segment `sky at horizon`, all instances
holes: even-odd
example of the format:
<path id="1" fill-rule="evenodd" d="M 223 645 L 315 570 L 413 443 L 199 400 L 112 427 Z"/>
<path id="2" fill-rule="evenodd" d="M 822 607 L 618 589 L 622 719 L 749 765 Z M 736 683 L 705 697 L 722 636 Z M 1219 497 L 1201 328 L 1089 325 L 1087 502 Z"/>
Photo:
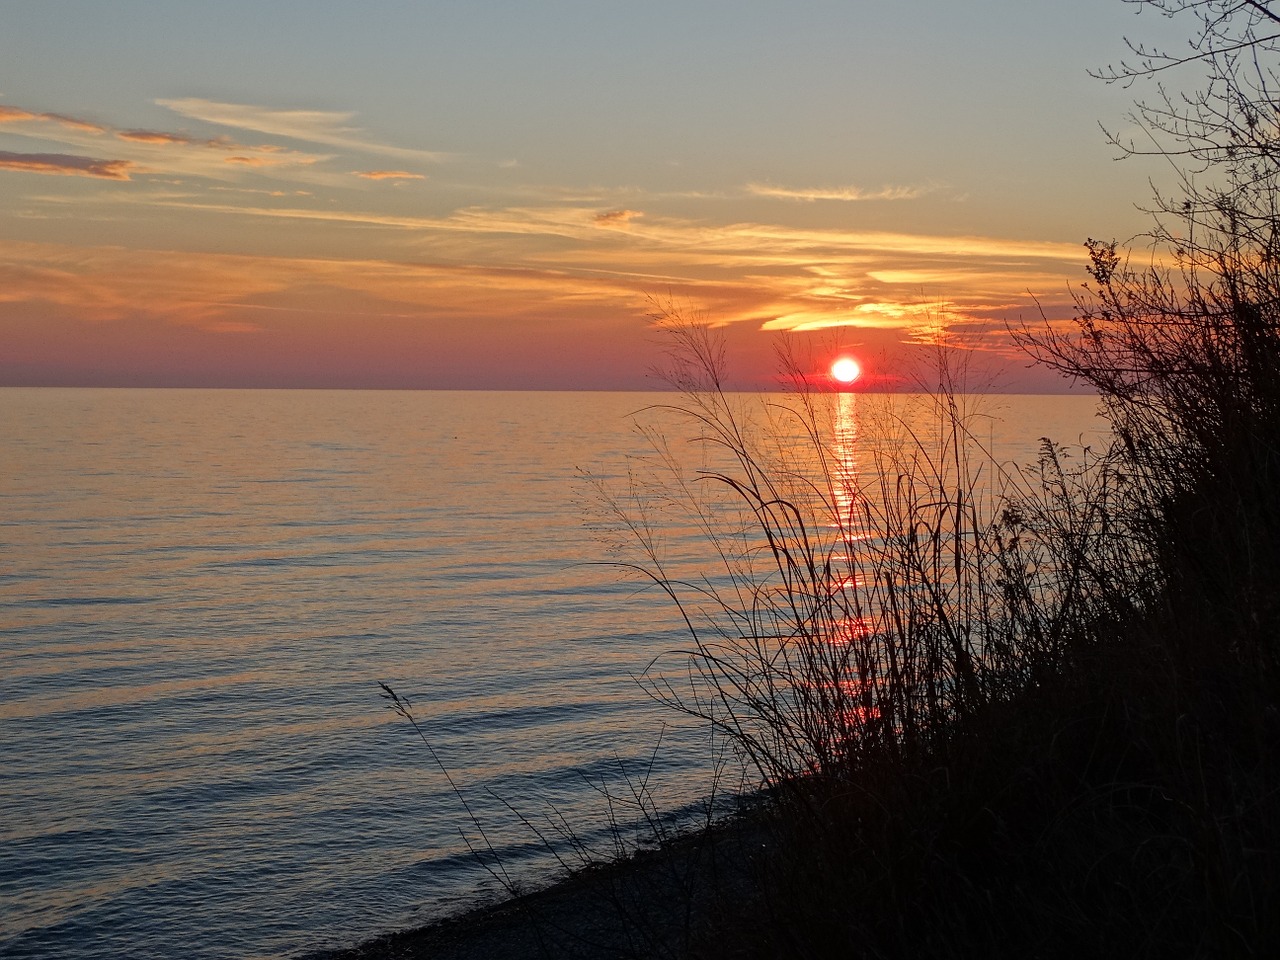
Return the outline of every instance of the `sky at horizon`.
<path id="1" fill-rule="evenodd" d="M 1124 56 L 1124 38 L 1177 41 L 1176 25 L 1116 0 L 875 3 L 482 1 L 474 3 L 279 3 L 50 0 L 0 3 L 0 385 L 84 385 L 646 389 L 664 344 L 648 315 L 670 304 L 722 327 L 738 384 L 769 383 L 783 333 L 816 370 L 838 349 L 860 357 L 870 385 L 893 385 L 940 326 L 960 337 L 1006 390 L 1053 390 L 1061 382 L 1016 354 L 1005 325 L 1071 316 L 1071 292 L 1084 278 L 1086 237 L 1128 241 L 1148 226 L 1139 206 L 1170 172 L 1153 163 L 1117 160 L 1099 124 L 1124 136 L 1133 91 L 1100 83 L 1087 72 Z"/>

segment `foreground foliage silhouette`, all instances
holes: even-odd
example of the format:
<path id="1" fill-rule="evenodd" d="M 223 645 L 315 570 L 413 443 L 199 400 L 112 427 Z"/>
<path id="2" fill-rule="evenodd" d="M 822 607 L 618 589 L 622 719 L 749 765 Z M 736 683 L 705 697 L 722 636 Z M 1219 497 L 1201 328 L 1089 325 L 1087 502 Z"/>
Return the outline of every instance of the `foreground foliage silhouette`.
<path id="1" fill-rule="evenodd" d="M 687 624 L 688 646 L 655 663 L 644 679 L 652 696 L 715 726 L 763 786 L 753 887 L 723 901 L 716 924 L 701 917 L 671 951 L 705 957 L 1212 957 L 1280 955 L 1280 399 L 1280 115 L 1274 110 L 1280 20 L 1271 3 L 1218 0 L 1136 0 L 1194 23 L 1191 47 L 1174 55 L 1135 47 L 1136 61 L 1106 75 L 1125 82 L 1203 66 L 1204 87 L 1186 96 L 1161 92 L 1134 115 L 1156 150 L 1176 161 L 1181 189 L 1155 201 L 1151 264 L 1134 267 L 1113 244 L 1089 241 L 1089 279 L 1072 326 L 1025 327 L 1015 334 L 1029 355 L 1097 391 L 1113 440 L 1099 452 L 1046 445 L 1031 470 L 1004 469 L 989 457 L 954 354 L 940 347 L 931 398 L 915 410 L 858 401 L 856 411 L 808 383 L 793 361 L 791 397 L 754 406 L 725 388 L 722 352 L 712 332 L 667 308 L 660 319 L 674 340 L 669 380 L 684 393 L 677 407 L 705 459 L 692 478 L 670 436 L 653 432 L 654 459 L 612 501 L 615 523 L 639 551 L 631 563 L 671 598 Z M 674 524 L 713 548 L 715 571 L 668 551 L 659 533 Z"/>
<path id="2" fill-rule="evenodd" d="M 923 410 L 879 410 L 866 432 L 876 442 L 852 470 L 836 397 L 812 393 L 799 378 L 793 399 L 756 406 L 722 389 L 708 330 L 667 317 L 686 362 L 672 378 L 687 391 L 682 407 L 707 451 L 698 480 L 688 481 L 672 455 L 656 487 L 636 486 L 617 514 L 644 552 L 636 564 L 676 602 L 688 627 L 690 646 L 654 664 L 646 678 L 652 695 L 717 727 L 768 788 L 763 815 L 773 830 L 756 897 L 716 935 L 709 955 L 784 956 L 1266 955 L 1278 942 L 1270 908 L 1276 886 L 1274 599 L 1280 582 L 1269 474 L 1277 425 L 1266 409 L 1227 401 L 1248 371 L 1233 368 L 1233 388 L 1215 394 L 1210 374 L 1177 366 L 1191 381 L 1164 386 L 1182 403 L 1198 388 L 1230 405 L 1238 434 L 1200 418 L 1179 425 L 1175 406 L 1150 398 L 1162 373 L 1143 373 L 1143 399 L 1102 389 L 1117 437 L 1101 455 L 1047 445 L 1031 473 L 1001 472 L 981 448 L 968 397 L 945 389 Z M 1096 382 L 1125 373 L 1097 345 L 1098 318 L 1085 311 L 1080 338 L 1026 333 L 1028 347 Z M 720 558 L 720 570 L 697 572 L 667 556 L 643 510 L 655 503 L 667 516 L 680 507 Z M 1149 318 L 1107 319 L 1108 335 L 1138 335 Z M 1099 298 L 1140 279 L 1112 272 L 1099 279 Z M 1225 318 L 1184 330 L 1221 344 Z M 1259 390 L 1280 382 L 1280 366 L 1259 369 Z M 859 397 L 859 415 L 871 419 L 869 397 Z"/>
<path id="3" fill-rule="evenodd" d="M 1151 266 L 1133 267 L 1111 244 L 1089 241 L 1089 280 L 1072 329 L 1023 327 L 1016 335 L 1030 356 L 1095 389 L 1114 433 L 1109 449 L 1074 453 L 1046 443 L 1036 471 L 1010 474 L 983 456 L 972 413 L 944 351 L 929 418 L 889 411 L 868 434 L 885 438 L 858 470 L 847 470 L 835 401 L 811 389 L 793 363 L 793 400 L 751 410 L 725 388 L 719 348 L 707 330 L 668 310 L 662 318 L 678 344 L 669 379 L 686 393 L 680 408 L 706 451 L 701 482 L 689 482 L 655 435 L 664 485 L 637 489 L 619 515 L 643 549 L 637 563 L 677 604 L 687 623 L 691 646 L 649 672 L 651 694 L 718 727 L 767 786 L 775 838 L 762 862 L 761 894 L 714 937 L 716 956 L 1273 956 L 1280 952 L 1280 766 L 1280 494 L 1280 129 L 1273 105 L 1279 18 L 1268 4 L 1175 0 L 1147 4 L 1198 24 L 1188 57 L 1135 48 L 1140 60 L 1111 74 L 1126 80 L 1200 63 L 1209 79 L 1203 92 L 1137 107 L 1160 152 L 1185 159 L 1178 199 L 1157 198 Z M 681 506 L 716 549 L 721 568 L 698 577 L 665 558 L 644 505 Z"/>

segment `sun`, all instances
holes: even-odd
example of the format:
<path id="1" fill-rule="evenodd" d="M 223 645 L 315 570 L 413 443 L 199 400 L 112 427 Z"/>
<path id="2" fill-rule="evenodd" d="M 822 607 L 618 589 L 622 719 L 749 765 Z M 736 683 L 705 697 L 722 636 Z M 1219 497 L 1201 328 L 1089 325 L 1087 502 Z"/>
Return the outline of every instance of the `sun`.
<path id="1" fill-rule="evenodd" d="M 861 368 L 857 361 L 849 357 L 841 357 L 834 362 L 830 369 L 831 377 L 842 384 L 851 384 L 861 376 Z"/>

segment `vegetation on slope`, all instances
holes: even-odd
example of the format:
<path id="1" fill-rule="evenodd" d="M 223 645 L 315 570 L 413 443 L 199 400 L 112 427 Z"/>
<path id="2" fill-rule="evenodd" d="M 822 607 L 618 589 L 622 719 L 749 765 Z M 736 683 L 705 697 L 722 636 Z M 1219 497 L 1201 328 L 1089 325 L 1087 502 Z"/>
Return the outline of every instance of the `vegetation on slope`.
<path id="1" fill-rule="evenodd" d="M 680 345 L 672 375 L 706 450 L 705 484 L 687 484 L 673 468 L 663 509 L 681 504 L 718 550 L 722 569 L 699 580 L 666 563 L 647 526 L 630 515 L 648 574 L 681 606 L 691 639 L 676 672 L 655 665 L 651 693 L 716 725 L 767 785 L 775 833 L 758 896 L 717 935 L 715 953 L 748 956 L 1273 956 L 1280 952 L 1280 763 L 1280 132 L 1275 69 L 1280 16 L 1271 3 L 1222 0 L 1138 0 L 1197 25 L 1186 54 L 1141 50 L 1109 78 L 1128 81 L 1203 67 L 1206 82 L 1194 95 L 1160 93 L 1135 116 L 1182 174 L 1179 194 L 1155 201 L 1152 265 L 1136 268 L 1109 244 L 1090 241 L 1090 278 L 1072 330 L 1026 327 L 1017 333 L 1028 353 L 1098 391 L 1114 434 L 1109 450 L 1073 457 L 1048 443 L 1032 475 L 993 474 L 944 354 L 932 417 L 888 415 L 871 463 L 850 471 L 834 399 L 811 390 L 797 371 L 794 402 L 754 414 L 723 389 L 716 345 L 703 328 L 665 317 Z"/>

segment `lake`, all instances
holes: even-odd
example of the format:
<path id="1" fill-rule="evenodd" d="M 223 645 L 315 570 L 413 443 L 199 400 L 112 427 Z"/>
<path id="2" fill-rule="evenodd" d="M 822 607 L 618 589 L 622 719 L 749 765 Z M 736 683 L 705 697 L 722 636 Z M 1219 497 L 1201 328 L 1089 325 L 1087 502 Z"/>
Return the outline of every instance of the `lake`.
<path id="1" fill-rule="evenodd" d="M 634 419 L 674 430 L 664 394 L 36 389 L 0 389 L 0 867 L 0 955 L 8 957 L 275 957 L 346 944 L 432 919 L 500 889 L 468 847 L 492 848 L 515 877 L 536 879 L 552 872 L 555 861 L 523 816 L 553 842 L 561 828 L 608 848 L 606 791 L 620 798 L 644 776 L 662 809 L 689 810 L 707 791 L 716 749 L 706 731 L 646 697 L 632 677 L 684 637 L 672 605 L 615 566 L 589 475 L 621 488 L 649 448 Z M 1043 434 L 1069 442 L 1097 434 L 1093 397 L 989 397 L 988 439 L 1001 459 L 1030 461 Z M 430 750 L 380 696 L 379 681 L 409 698 Z M 687 559 L 706 551 L 694 528 L 666 531 Z"/>

